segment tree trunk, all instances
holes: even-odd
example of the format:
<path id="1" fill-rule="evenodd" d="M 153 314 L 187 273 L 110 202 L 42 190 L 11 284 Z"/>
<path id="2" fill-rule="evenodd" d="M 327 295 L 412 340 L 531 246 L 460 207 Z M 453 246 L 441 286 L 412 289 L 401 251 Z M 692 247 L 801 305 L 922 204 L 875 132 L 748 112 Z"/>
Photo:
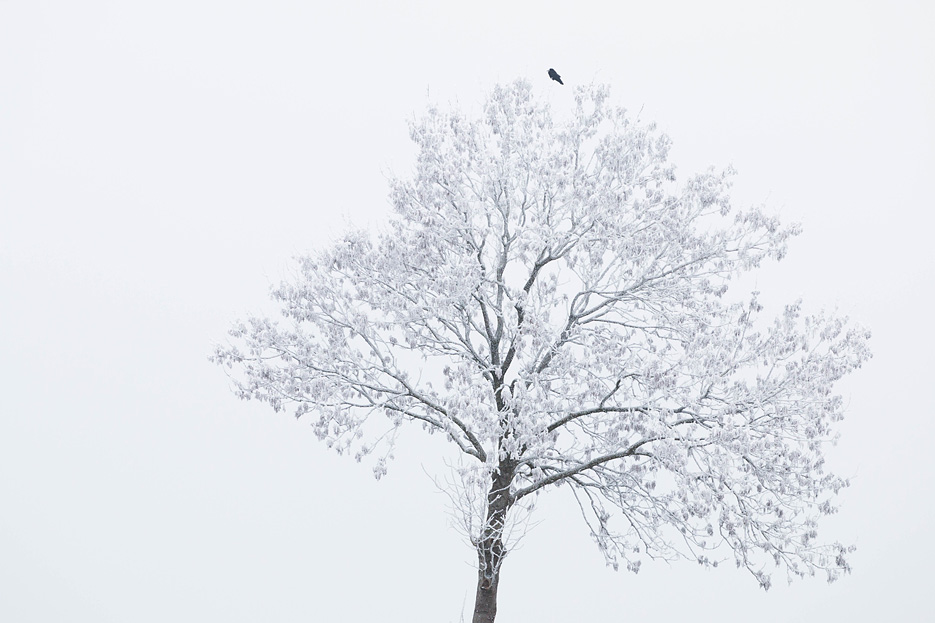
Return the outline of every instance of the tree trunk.
<path id="1" fill-rule="evenodd" d="M 478 579 L 474 611 L 472 623 L 494 623 L 497 611 L 497 593 L 499 582 L 501 564 L 506 553 L 502 539 L 507 512 L 512 504 L 509 493 L 515 467 L 506 462 L 502 462 L 488 494 L 488 504 L 486 521 L 480 540 L 477 544 L 478 562 Z"/>
<path id="2" fill-rule="evenodd" d="M 500 572 L 500 565 L 502 561 L 503 547 L 501 538 L 497 536 L 488 542 L 486 538 L 478 547 L 479 569 L 474 611 L 472 623 L 493 623 L 495 619 L 497 610 L 497 594 Z"/>

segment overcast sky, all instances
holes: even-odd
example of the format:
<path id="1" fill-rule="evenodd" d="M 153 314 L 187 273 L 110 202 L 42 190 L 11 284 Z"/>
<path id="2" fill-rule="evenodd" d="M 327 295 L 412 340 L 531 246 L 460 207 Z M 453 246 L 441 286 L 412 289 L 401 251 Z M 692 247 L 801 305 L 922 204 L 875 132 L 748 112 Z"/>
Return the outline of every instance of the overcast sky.
<path id="1" fill-rule="evenodd" d="M 675 621 L 922 621 L 931 610 L 931 567 L 935 554 L 933 355 L 935 105 L 935 3 L 918 2 L 392 2 L 84 1 L 0 0 L 0 620 L 13 622 L 316 621 L 455 622 L 472 608 L 474 587 L 473 553 L 449 526 L 445 498 L 426 475 L 439 467 L 442 447 L 413 435 L 404 439 L 387 477 L 376 483 L 368 466 L 329 453 L 305 422 L 234 398 L 227 377 L 206 358 L 235 318 L 269 309 L 267 288 L 292 272 L 292 257 L 324 243 L 348 222 L 368 224 L 387 214 L 387 175 L 408 173 L 414 160 L 406 122 L 431 103 L 477 109 L 493 85 L 523 77 L 559 111 L 569 108 L 575 84 L 610 83 L 614 101 L 670 133 L 681 177 L 712 165 L 737 168 L 737 203 L 762 203 L 805 228 L 785 260 L 754 276 L 770 312 L 801 295 L 808 310 L 833 307 L 872 328 L 874 359 L 840 386 L 850 406 L 828 465 L 854 482 L 821 534 L 858 545 L 853 574 L 830 587 L 818 577 L 763 592 L 743 570 L 647 562 L 639 575 L 609 570 L 562 489 L 541 499 L 536 526 L 503 567 L 498 621 Z M 547 79 L 549 66 L 562 73 L 564 88 Z"/>

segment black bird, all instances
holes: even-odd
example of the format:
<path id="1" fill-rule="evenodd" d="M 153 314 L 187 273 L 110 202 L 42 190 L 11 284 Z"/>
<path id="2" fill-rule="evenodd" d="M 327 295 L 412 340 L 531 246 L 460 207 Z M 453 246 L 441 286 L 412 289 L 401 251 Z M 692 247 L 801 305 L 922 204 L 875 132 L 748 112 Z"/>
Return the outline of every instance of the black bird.
<path id="1" fill-rule="evenodd" d="M 550 68 L 548 71 L 548 74 L 550 78 L 556 81 L 560 84 L 564 84 L 560 76 L 554 69 Z"/>

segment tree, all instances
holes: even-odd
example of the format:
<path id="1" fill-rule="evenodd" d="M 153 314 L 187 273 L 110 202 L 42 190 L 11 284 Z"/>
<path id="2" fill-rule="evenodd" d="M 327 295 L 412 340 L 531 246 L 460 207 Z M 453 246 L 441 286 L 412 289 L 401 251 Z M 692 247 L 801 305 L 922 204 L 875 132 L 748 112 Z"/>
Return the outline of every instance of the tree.
<path id="1" fill-rule="evenodd" d="M 817 541 L 816 521 L 835 510 L 834 497 L 847 481 L 824 471 L 823 451 L 844 411 L 832 384 L 868 358 L 868 332 L 829 314 L 805 315 L 797 301 L 768 322 L 756 294 L 728 297 L 729 282 L 767 259 L 780 260 L 796 231 L 757 209 L 735 210 L 729 199 L 731 171 L 707 171 L 677 185 L 666 136 L 609 105 L 607 87 L 579 88 L 570 120 L 558 121 L 525 81 L 494 89 L 480 118 L 432 109 L 410 129 L 420 151 L 413 179 L 392 181 L 393 217 L 379 236 L 353 231 L 331 247 L 302 259 L 299 275 L 273 292 L 288 325 L 257 317 L 234 326 L 232 344 L 218 348 L 213 359 L 231 369 L 238 394 L 311 418 L 318 437 L 339 452 L 354 451 L 359 459 L 381 448 L 374 472 L 381 477 L 396 427 L 413 423 L 447 438 L 458 456 L 452 493 L 478 556 L 475 623 L 493 621 L 509 522 L 538 495 L 564 485 L 574 494 L 592 536 L 609 564 L 637 571 L 643 558 L 688 558 L 712 566 L 729 556 L 768 589 L 774 568 L 784 569 L 790 578 L 825 571 L 830 582 L 848 570 L 848 546 Z"/>

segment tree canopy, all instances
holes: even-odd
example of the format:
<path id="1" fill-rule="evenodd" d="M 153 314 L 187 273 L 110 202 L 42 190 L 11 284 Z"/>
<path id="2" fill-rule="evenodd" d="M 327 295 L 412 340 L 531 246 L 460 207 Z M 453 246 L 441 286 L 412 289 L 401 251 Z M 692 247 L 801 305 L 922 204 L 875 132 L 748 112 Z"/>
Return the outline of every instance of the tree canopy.
<path id="1" fill-rule="evenodd" d="M 769 319 L 755 292 L 737 297 L 728 287 L 738 276 L 786 253 L 788 239 L 799 231 L 756 208 L 737 209 L 729 198 L 732 170 L 710 170 L 677 182 L 666 135 L 611 105 L 604 86 L 578 88 L 573 113 L 560 121 L 524 80 L 494 88 L 480 116 L 432 108 L 410 128 L 419 153 L 413 176 L 392 181 L 393 216 L 381 232 L 352 231 L 334 245 L 303 257 L 296 277 L 273 290 L 283 320 L 255 317 L 234 326 L 231 344 L 217 348 L 215 359 L 229 368 L 239 394 L 311 419 L 317 436 L 338 451 L 374 456 L 376 476 L 382 475 L 395 428 L 412 423 L 446 437 L 457 456 L 454 498 L 461 502 L 465 527 L 478 549 L 481 582 L 494 583 L 506 547 L 499 540 L 513 510 L 553 487 L 566 486 L 575 494 L 589 531 L 610 565 L 636 571 L 644 558 L 687 558 L 712 566 L 727 557 L 751 571 L 764 588 L 777 567 L 799 577 L 823 570 L 831 581 L 848 568 L 847 546 L 818 540 L 817 519 L 835 511 L 834 497 L 847 481 L 825 470 L 824 451 L 844 408 L 832 385 L 867 359 L 869 332 L 831 314 L 806 314 L 796 301 Z"/>

